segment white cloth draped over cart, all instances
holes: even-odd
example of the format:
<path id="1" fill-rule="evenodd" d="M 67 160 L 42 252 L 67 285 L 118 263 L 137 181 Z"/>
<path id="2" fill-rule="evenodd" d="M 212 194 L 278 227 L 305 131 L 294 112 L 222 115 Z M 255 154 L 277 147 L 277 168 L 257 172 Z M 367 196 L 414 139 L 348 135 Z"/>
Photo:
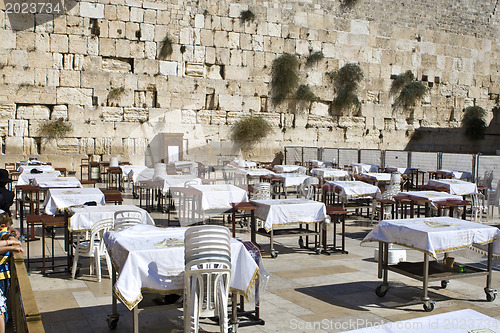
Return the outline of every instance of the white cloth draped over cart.
<path id="1" fill-rule="evenodd" d="M 456 195 L 465 195 L 479 192 L 477 191 L 477 184 L 464 181 L 457 179 L 431 179 L 428 181 L 428 185 L 433 186 L 447 188 L 449 193 Z"/>
<path id="2" fill-rule="evenodd" d="M 184 288 L 184 234 L 187 228 L 160 228 L 148 225 L 137 225 L 131 228 L 120 231 L 110 231 L 105 233 L 104 240 L 115 267 L 119 273 L 117 281 L 113 288 L 118 298 L 131 310 L 142 300 L 142 290 L 146 290 L 159 293 L 182 293 Z M 259 267 L 241 242 L 231 239 L 231 281 L 230 286 L 232 290 L 247 295 L 259 271 Z"/>

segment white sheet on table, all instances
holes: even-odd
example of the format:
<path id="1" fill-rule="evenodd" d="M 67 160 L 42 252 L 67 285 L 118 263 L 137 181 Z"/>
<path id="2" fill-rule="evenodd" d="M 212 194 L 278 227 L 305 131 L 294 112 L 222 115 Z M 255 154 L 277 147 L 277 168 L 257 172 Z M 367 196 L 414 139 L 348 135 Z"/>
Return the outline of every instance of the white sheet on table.
<path id="1" fill-rule="evenodd" d="M 377 165 L 362 163 L 352 163 L 351 166 L 353 167 L 353 171 L 356 173 L 369 172 L 376 172 L 379 170 L 379 166 Z"/>
<path id="2" fill-rule="evenodd" d="M 44 204 L 44 209 L 45 213 L 51 215 L 55 214 L 58 210 L 77 205 L 83 205 L 84 203 L 93 201 L 97 203 L 97 205 L 105 205 L 105 200 L 103 192 L 97 188 L 76 188 L 74 189 L 49 189 L 47 192 Z"/>
<path id="3" fill-rule="evenodd" d="M 478 245 L 493 242 L 493 252 L 500 255 L 500 229 L 495 227 L 464 220 L 448 217 L 426 217 L 423 218 L 383 220 L 364 238 L 363 242 L 372 241 L 379 241 L 398 244 L 411 247 L 415 249 L 423 251 L 435 257 L 439 253 L 446 252 L 469 247 L 474 244 Z"/>
<path id="4" fill-rule="evenodd" d="M 161 175 L 163 176 L 158 176 L 153 180 L 158 181 L 162 181 L 164 185 L 163 188 L 163 193 L 168 192 L 170 187 L 184 187 L 185 182 L 189 180 L 199 180 L 201 184 L 201 179 L 193 175 Z"/>
<path id="5" fill-rule="evenodd" d="M 339 196 L 347 199 L 351 198 L 368 197 L 376 197 L 374 198 L 380 197 L 381 193 L 380 189 L 376 186 L 360 181 L 329 181 L 325 183 L 336 186 L 340 188 Z"/>
<path id="6" fill-rule="evenodd" d="M 17 171 L 22 173 L 24 172 L 28 172 L 28 173 L 33 169 L 35 169 L 43 171 L 54 171 L 54 169 L 52 165 L 41 165 L 37 164 L 35 165 L 22 165 L 18 167 Z"/>
<path id="7" fill-rule="evenodd" d="M 129 178 L 132 178 L 132 181 L 135 183 L 146 180 L 153 180 L 154 173 L 154 169 L 152 168 L 147 168 L 143 169 L 132 169 L 129 173 Z"/>
<path id="8" fill-rule="evenodd" d="M 296 173 L 277 173 L 276 176 L 282 177 L 283 181 L 283 186 L 287 187 L 292 186 L 296 186 L 301 185 L 304 181 L 306 179 L 310 177 L 310 176 L 302 174 Z"/>
<path id="9" fill-rule="evenodd" d="M 406 320 L 403 321 L 378 323 L 375 325 L 347 332 L 352 333 L 433 333 L 437 332 L 456 333 L 466 333 L 476 329 L 488 329 L 496 333 L 500 333 L 500 321 L 491 317 L 482 314 L 472 309 L 460 310 Z M 486 333 L 490 331 L 483 331 Z"/>
<path id="10" fill-rule="evenodd" d="M 147 225 L 137 225 L 131 228 L 120 231 L 111 231 L 104 234 L 104 241 L 113 261 L 118 267 L 119 275 L 114 288 L 121 301 L 130 309 L 136 306 L 142 298 L 141 289 L 153 290 L 160 293 L 162 292 L 175 291 L 182 293 L 184 286 L 184 235 L 186 228 L 159 228 Z M 231 256 L 232 270 L 230 288 L 245 293 L 251 287 L 252 282 L 258 271 L 258 266 L 240 241 L 231 239 Z"/>
<path id="11" fill-rule="evenodd" d="M 344 178 L 349 176 L 348 172 L 344 170 L 332 168 L 316 168 L 311 170 L 311 173 L 325 178 Z"/>
<path id="12" fill-rule="evenodd" d="M 389 182 L 391 178 L 391 174 L 389 173 L 388 173 L 368 172 L 366 173 L 360 173 L 360 175 L 365 176 L 374 180 L 384 182 Z"/>
<path id="13" fill-rule="evenodd" d="M 478 192 L 476 184 L 464 181 L 457 179 L 431 179 L 428 181 L 428 185 L 433 186 L 444 187 L 448 189 L 450 194 L 461 195 L 465 195 Z"/>
<path id="14" fill-rule="evenodd" d="M 28 185 L 32 179 L 39 178 L 51 178 L 58 177 L 61 175 L 60 171 L 50 170 L 49 171 L 45 171 L 42 173 L 37 173 L 23 172 L 18 178 L 17 185 Z"/>
<path id="15" fill-rule="evenodd" d="M 288 172 L 297 172 L 295 171 L 299 170 L 300 166 L 296 165 L 275 165 L 272 169 L 279 173 Z"/>
<path id="16" fill-rule="evenodd" d="M 238 169 L 234 171 L 235 174 L 247 176 L 257 176 L 270 175 L 274 175 L 274 172 L 270 170 L 262 168 L 257 168 L 255 169 Z"/>
<path id="17" fill-rule="evenodd" d="M 472 173 L 467 171 L 450 170 L 440 169 L 442 170 L 438 170 L 438 172 L 441 172 L 451 176 L 452 178 L 459 179 L 472 178 Z"/>
<path id="18" fill-rule="evenodd" d="M 403 174 L 411 173 L 412 169 L 411 168 L 401 167 L 386 167 L 386 171 L 389 172 L 397 172 Z"/>
<path id="19" fill-rule="evenodd" d="M 452 199 L 453 200 L 462 200 L 461 196 L 443 192 L 431 190 L 427 190 L 429 191 L 415 191 L 401 192 L 397 195 L 405 195 L 413 197 L 423 198 L 424 199 L 431 200 L 432 202 Z"/>
<path id="20" fill-rule="evenodd" d="M 233 202 L 247 202 L 248 198 L 247 191 L 233 185 L 219 184 L 221 185 L 196 185 L 191 187 L 198 190 L 202 193 L 202 210 L 223 209 L 230 209 Z"/>
<path id="21" fill-rule="evenodd" d="M 238 160 L 236 159 L 231 162 L 234 163 L 234 166 L 242 168 L 255 168 L 257 167 L 257 163 L 252 161 L 242 160 Z"/>
<path id="22" fill-rule="evenodd" d="M 71 207 L 69 209 L 71 215 L 69 219 L 69 224 L 68 229 L 71 231 L 79 231 L 90 230 L 95 223 L 106 218 L 113 218 L 116 211 L 123 210 L 134 210 L 142 213 L 142 223 L 147 224 L 154 225 L 154 221 L 147 211 L 134 205 L 106 205 L 102 206 L 93 206 Z"/>
<path id="23" fill-rule="evenodd" d="M 147 166 L 129 165 L 122 165 L 120 167 L 124 176 L 128 178 L 132 178 L 132 172 L 136 174 L 140 174 L 143 171 L 149 168 L 145 167 Z"/>
<path id="24" fill-rule="evenodd" d="M 82 186 L 79 180 L 75 177 L 35 177 L 33 181 L 33 185 L 38 186 L 41 188 L 77 188 Z"/>
<path id="25" fill-rule="evenodd" d="M 255 216 L 261 219 L 265 222 L 264 226 L 267 231 L 271 230 L 274 225 L 297 223 L 309 223 L 323 221 L 326 217 L 326 208 L 324 203 L 305 199 L 300 198 L 296 199 L 280 199 L 258 200 L 251 200 L 257 206 L 257 210 L 255 210 Z"/>

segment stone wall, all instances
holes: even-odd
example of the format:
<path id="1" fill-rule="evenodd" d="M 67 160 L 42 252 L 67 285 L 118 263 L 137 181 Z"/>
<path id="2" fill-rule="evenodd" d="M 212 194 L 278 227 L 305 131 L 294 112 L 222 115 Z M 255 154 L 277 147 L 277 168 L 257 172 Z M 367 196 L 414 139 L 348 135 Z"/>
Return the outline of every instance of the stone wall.
<path id="1" fill-rule="evenodd" d="M 283 146 L 292 145 L 404 149 L 416 128 L 458 128 L 464 107 L 475 104 L 490 111 L 497 102 L 500 89 L 497 1 L 399 0 L 358 0 L 350 7 L 337 0 L 242 1 L 176 0 L 155 1 L 113 0 L 51 2 L 61 6 L 60 15 L 13 13 L 12 0 L 0 0 L 0 112 L 1 162 L 36 156 L 76 171 L 82 157 L 92 155 L 105 159 L 114 156 L 136 163 L 143 163 L 148 143 L 160 132 L 184 133 L 187 158 L 213 163 L 240 152 L 228 140 L 230 125 L 250 113 L 264 115 L 275 128 L 275 132 L 246 156 L 260 160 L 270 160 Z M 298 103 L 291 99 L 278 106 L 272 105 L 270 95 L 270 71 L 273 60 L 285 52 L 299 55 L 301 63 L 301 82 L 308 84 L 319 99 L 313 103 Z M 358 95 L 362 103 L 360 113 L 329 115 L 329 106 L 335 94 L 326 72 L 336 70 L 348 62 L 357 62 L 365 74 Z M 393 76 L 410 69 L 430 90 L 426 98 L 410 111 L 393 109 L 394 96 L 388 95 Z M 61 117 L 71 123 L 73 130 L 63 138 L 51 139 L 41 137 L 39 129 L 42 124 Z M 313 66 L 305 66 L 307 55 L 321 50 L 325 57 Z M 173 53 L 163 57 L 160 52 L 166 35 L 172 42 Z M 240 15 L 246 9 L 256 14 L 253 21 L 241 22 Z M 496 150 L 486 144 L 481 148 L 486 152 Z"/>

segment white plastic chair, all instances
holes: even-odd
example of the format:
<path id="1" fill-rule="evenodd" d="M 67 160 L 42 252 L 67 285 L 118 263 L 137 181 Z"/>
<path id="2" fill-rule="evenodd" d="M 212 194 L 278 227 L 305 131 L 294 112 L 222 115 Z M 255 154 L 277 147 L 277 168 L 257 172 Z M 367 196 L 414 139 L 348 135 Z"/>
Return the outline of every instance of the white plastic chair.
<path id="1" fill-rule="evenodd" d="M 133 226 L 142 223 L 143 219 L 142 212 L 135 210 L 119 210 L 114 213 L 113 224 L 113 229 L 119 231 Z"/>
<path id="2" fill-rule="evenodd" d="M 298 170 L 297 171 L 298 173 L 306 175 L 304 174 L 307 174 L 307 168 L 303 166 L 299 166 Z"/>
<path id="3" fill-rule="evenodd" d="M 492 188 L 493 174 L 493 170 L 486 170 L 484 173 L 484 177 L 479 179 L 478 181 L 478 185 L 483 187 L 489 190 L 493 189 Z"/>
<path id="4" fill-rule="evenodd" d="M 201 179 L 197 178 L 198 179 L 192 179 L 188 180 L 184 183 L 184 187 L 190 187 L 198 185 L 200 185 L 202 184 Z"/>
<path id="5" fill-rule="evenodd" d="M 313 186 L 314 185 L 319 184 L 319 179 L 315 177 L 309 177 L 305 179 L 301 185 L 299 185 L 298 192 L 300 197 L 307 199 L 313 199 L 315 190 Z"/>
<path id="6" fill-rule="evenodd" d="M 471 209 L 472 207 L 471 215 L 471 219 L 472 221 L 481 223 L 482 221 L 482 216 L 484 211 L 486 210 L 485 199 L 484 195 L 481 193 L 470 193 L 469 197 L 471 201 Z"/>
<path id="7" fill-rule="evenodd" d="M 74 250 L 74 257 L 72 269 L 72 279 L 75 279 L 78 261 L 81 256 L 85 256 L 93 258 L 94 262 L 90 264 L 90 274 L 94 273 L 93 272 L 92 268 L 95 267 L 97 281 L 101 282 L 101 273 L 100 258 L 105 257 L 109 274 L 111 274 L 111 260 L 102 241 L 102 237 L 104 233 L 112 228 L 114 219 L 108 218 L 107 219 L 103 219 L 95 223 L 92 228 L 90 234 L 90 240 L 73 244 Z"/>
<path id="8" fill-rule="evenodd" d="M 494 212 L 495 206 L 500 216 L 500 179 L 497 183 L 496 189 L 494 190 L 488 190 L 488 197 L 487 204 L 488 212 L 489 216 L 493 217 L 494 216 Z"/>
<path id="9" fill-rule="evenodd" d="M 386 189 L 381 195 L 380 199 L 387 200 L 387 199 L 392 200 L 401 190 L 401 174 L 397 172 L 391 174 L 391 178 L 389 183 L 386 188 Z M 378 211 L 380 214 L 380 220 L 386 219 L 390 214 L 390 206 L 386 206 L 383 212 L 381 210 L 379 205 L 380 201 L 376 199 L 373 199 L 372 204 L 372 214 L 371 219 L 373 222 Z"/>
<path id="10" fill-rule="evenodd" d="M 228 316 L 227 312 L 229 285 L 231 278 L 231 271 L 230 232 L 225 226 L 197 226 L 188 228 L 185 234 L 185 272 L 184 305 L 184 332 L 198 333 L 199 317 L 208 317 L 219 316 L 220 333 L 228 333 Z"/>
<path id="11" fill-rule="evenodd" d="M 266 200 L 271 199 L 271 184 L 268 182 L 263 182 L 253 185 L 253 191 L 251 194 L 251 198 L 254 200 Z"/>

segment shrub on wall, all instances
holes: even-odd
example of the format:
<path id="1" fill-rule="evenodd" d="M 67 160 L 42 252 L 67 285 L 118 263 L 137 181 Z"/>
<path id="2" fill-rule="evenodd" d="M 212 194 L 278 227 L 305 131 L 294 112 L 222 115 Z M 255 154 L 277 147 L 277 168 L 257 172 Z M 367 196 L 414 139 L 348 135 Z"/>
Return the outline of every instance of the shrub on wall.
<path id="1" fill-rule="evenodd" d="M 336 92 L 336 96 L 332 102 L 332 109 L 338 113 L 351 109 L 359 110 L 361 105 L 357 96 L 357 90 L 359 86 L 359 83 L 364 76 L 362 71 L 358 64 L 354 63 L 348 63 L 338 70 L 338 71 L 327 73 L 333 81 Z"/>
<path id="2" fill-rule="evenodd" d="M 426 95 L 427 91 L 427 87 L 423 83 L 419 81 L 415 81 L 415 77 L 411 71 L 405 71 L 407 72 L 397 75 L 391 85 L 390 94 L 393 95 L 399 95 L 396 97 L 395 104 L 396 106 L 400 106 L 406 108 L 412 107 Z"/>
<path id="3" fill-rule="evenodd" d="M 312 53 L 307 57 L 306 61 L 306 65 L 309 66 L 310 66 L 316 63 L 324 58 L 324 55 L 322 51 L 317 51 Z"/>
<path id="4" fill-rule="evenodd" d="M 247 22 L 253 21 L 255 19 L 255 15 L 252 11 L 248 10 L 245 10 L 240 12 L 240 22 L 243 24 Z"/>
<path id="5" fill-rule="evenodd" d="M 485 119 L 486 115 L 486 111 L 482 108 L 478 106 L 470 106 L 465 109 L 465 113 L 462 119 L 462 126 L 465 130 L 465 135 L 472 140 L 483 140 L 486 134 L 486 128 L 487 128 Z"/>
<path id="6" fill-rule="evenodd" d="M 316 100 L 317 98 L 315 94 L 314 94 L 309 86 L 304 84 L 301 84 L 298 88 L 295 95 L 296 99 L 300 101 L 307 101 L 311 102 Z"/>
<path id="7" fill-rule="evenodd" d="M 163 59 L 169 56 L 173 53 L 172 41 L 168 35 L 166 35 L 162 42 L 162 45 L 159 53 L 159 57 Z"/>
<path id="8" fill-rule="evenodd" d="M 54 138 L 67 136 L 73 129 L 71 123 L 67 122 L 62 118 L 58 118 L 60 119 L 47 121 L 42 124 L 39 130 L 39 135 L 43 137 Z"/>
<path id="9" fill-rule="evenodd" d="M 230 137 L 233 142 L 237 144 L 243 149 L 248 149 L 250 148 L 272 132 L 272 128 L 269 122 L 260 116 L 247 116 L 237 122 L 233 124 L 230 130 Z"/>
<path id="10" fill-rule="evenodd" d="M 298 72 L 299 62 L 296 56 L 291 54 L 285 53 L 273 61 L 272 68 L 271 92 L 272 96 L 272 100 L 275 105 L 282 103 L 291 93 L 293 93 L 297 86 L 299 81 L 299 77 Z"/>

